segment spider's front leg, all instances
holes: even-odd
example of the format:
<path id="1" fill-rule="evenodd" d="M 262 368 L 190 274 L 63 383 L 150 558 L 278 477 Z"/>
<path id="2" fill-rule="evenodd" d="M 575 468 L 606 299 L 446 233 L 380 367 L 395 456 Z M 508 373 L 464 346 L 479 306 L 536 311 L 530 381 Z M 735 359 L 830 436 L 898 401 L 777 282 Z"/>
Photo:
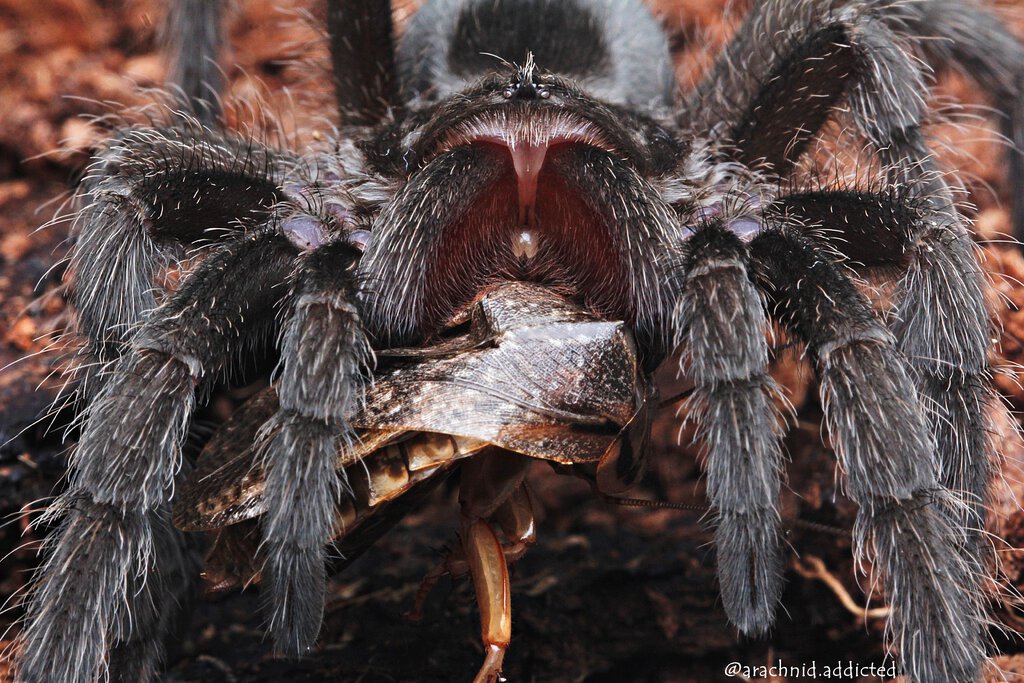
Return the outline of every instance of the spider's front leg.
<path id="1" fill-rule="evenodd" d="M 728 227 L 737 216 L 723 216 L 699 226 L 680 251 L 681 220 L 656 187 L 672 187 L 673 168 L 652 184 L 628 163 L 607 152 L 591 149 L 568 152 L 554 161 L 556 170 L 594 206 L 615 216 L 616 223 L 610 237 L 627 268 L 636 334 L 653 356 L 676 347 L 683 351 L 680 370 L 696 383 L 689 414 L 697 422 L 704 445 L 709 497 L 714 515 L 717 570 L 723 603 L 731 622 L 748 634 L 764 633 L 770 626 L 782 591 L 782 556 L 777 505 L 782 464 L 781 419 L 773 397 L 775 386 L 768 374 L 767 323 L 762 299 L 751 282 L 744 245 Z M 679 153 L 679 168 L 707 163 L 702 149 Z M 712 164 L 703 170 L 716 177 L 722 170 Z"/>
<path id="2" fill-rule="evenodd" d="M 83 206 L 73 228 L 74 246 L 70 257 L 71 295 L 82 343 L 73 367 L 79 394 L 98 402 L 82 417 L 90 424 L 119 414 L 107 414 L 111 398 L 102 385 L 118 376 L 112 369 L 122 354 L 131 353 L 131 342 L 168 295 L 164 278 L 178 259 L 199 254 L 199 247 L 229 240 L 267 220 L 274 205 L 284 194 L 277 188 L 288 164 L 283 157 L 249 139 L 216 133 L 183 114 L 177 114 L 179 125 L 160 128 L 133 127 L 103 144 L 78 193 Z M 176 604 L 187 600 L 197 569 L 198 558 L 183 535 L 171 526 L 161 505 L 156 508 L 152 530 L 140 522 L 139 533 L 151 534 L 152 555 L 147 566 L 153 570 L 133 576 L 125 594 L 133 597 L 123 609 L 125 621 L 133 624 L 130 635 L 115 637 L 108 664 L 113 675 L 124 680 L 142 679 L 151 672 L 162 657 L 162 642 L 177 613 Z M 56 556 L 64 552 L 63 545 L 73 543 L 83 522 L 72 512 L 68 530 L 48 541 Z M 38 604 L 50 599 L 42 592 Z M 96 528 L 97 542 L 105 542 Z"/>
<path id="3" fill-rule="evenodd" d="M 955 549 L 964 543 L 964 531 L 948 515 L 949 508 L 964 504 L 952 500 L 939 479 L 941 464 L 908 369 L 889 331 L 875 318 L 870 305 L 836 263 L 833 256 L 791 224 L 769 228 L 753 239 L 749 248 L 760 275 L 781 319 L 808 344 L 819 376 L 826 421 L 846 477 L 849 495 L 860 506 L 855 537 L 858 559 L 870 558 L 895 609 L 890 625 L 894 641 L 901 654 L 904 669 L 911 681 L 950 682 L 977 681 L 985 656 L 982 632 L 984 619 L 975 566 Z"/>
<path id="4" fill-rule="evenodd" d="M 32 683 L 91 683 L 106 670 L 105 656 L 117 644 L 142 643 L 135 651 L 152 659 L 130 663 L 140 676 L 152 675 L 161 653 L 159 626 L 174 612 L 179 596 L 165 591 L 179 564 L 180 540 L 169 528 L 167 505 L 182 463 L 180 448 L 194 404 L 195 384 L 227 366 L 245 342 L 272 318 L 282 287 L 293 268 L 294 246 L 276 230 L 268 228 L 239 237 L 197 265 L 174 294 L 150 316 L 133 337 L 129 348 L 116 362 L 90 406 L 81 440 L 73 456 L 70 488 L 50 514 L 66 514 L 62 525 L 47 542 L 50 549 L 32 594 L 21 640 L 17 679 Z"/>

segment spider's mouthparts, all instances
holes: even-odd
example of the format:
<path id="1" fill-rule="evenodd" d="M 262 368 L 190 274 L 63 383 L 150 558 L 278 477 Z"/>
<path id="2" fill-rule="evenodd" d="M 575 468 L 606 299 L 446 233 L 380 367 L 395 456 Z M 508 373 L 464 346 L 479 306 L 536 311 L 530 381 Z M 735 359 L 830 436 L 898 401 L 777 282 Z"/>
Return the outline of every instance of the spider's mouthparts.
<path id="1" fill-rule="evenodd" d="M 536 200 L 539 174 L 548 150 L 548 144 L 535 145 L 528 143 L 517 145 L 513 145 L 509 147 L 518 181 L 519 215 L 519 225 L 525 227 L 536 227 Z"/>
<path id="2" fill-rule="evenodd" d="M 511 247 L 512 252 L 515 257 L 521 260 L 531 260 L 537 255 L 538 251 L 537 240 L 532 230 L 525 230 L 513 235 Z"/>
<path id="3" fill-rule="evenodd" d="M 536 243 L 530 231 L 538 227 L 537 211 L 538 182 L 549 150 L 556 145 L 581 144 L 612 150 L 593 122 L 566 113 L 540 110 L 528 114 L 511 115 L 507 112 L 495 112 L 475 118 L 463 124 L 439 146 L 442 151 L 462 145 L 483 143 L 506 148 L 511 158 L 518 185 L 518 222 L 526 239 L 514 239 L 513 250 L 517 255 L 522 251 L 536 253 Z"/>
<path id="4" fill-rule="evenodd" d="M 524 281 L 554 288 L 588 310 L 599 311 L 610 319 L 627 320 L 635 317 L 634 261 L 653 262 L 628 250 L 646 249 L 647 238 L 628 244 L 615 232 L 621 228 L 616 212 L 621 210 L 608 193 L 621 180 L 613 175 L 624 155 L 597 123 L 578 113 L 528 101 L 528 105 L 497 108 L 454 124 L 437 139 L 423 139 L 416 160 L 425 167 L 431 191 L 440 199 L 432 213 L 431 229 L 420 232 L 409 248 L 388 250 L 380 245 L 405 239 L 398 230 L 384 238 L 375 237 L 360 267 L 371 273 L 389 273 L 400 267 L 416 273 L 446 273 L 445 277 L 421 279 L 418 291 L 396 291 L 385 299 L 430 302 L 431 309 L 416 314 L 418 328 L 428 334 L 495 282 Z M 402 198 L 402 202 L 419 203 L 426 182 Z M 404 251 L 403 259 L 414 258 L 413 266 L 398 263 L 398 254 Z"/>

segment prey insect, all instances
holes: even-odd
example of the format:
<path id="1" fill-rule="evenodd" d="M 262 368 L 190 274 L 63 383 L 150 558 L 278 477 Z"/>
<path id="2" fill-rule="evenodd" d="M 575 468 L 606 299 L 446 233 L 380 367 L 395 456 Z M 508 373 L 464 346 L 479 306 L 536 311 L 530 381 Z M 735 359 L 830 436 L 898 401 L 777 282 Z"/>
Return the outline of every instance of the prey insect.
<path id="1" fill-rule="evenodd" d="M 853 538 L 859 563 L 870 563 L 892 609 L 888 636 L 910 681 L 975 681 L 985 667 L 985 503 L 991 474 L 989 320 L 972 238 L 928 146 L 925 63 L 959 65 L 1000 98 L 1013 136 L 1024 130 L 1019 83 L 1024 49 L 985 8 L 953 0 L 768 0 L 756 4 L 696 88 L 678 94 L 666 36 L 639 0 L 427 0 L 396 44 L 388 1 L 328 0 L 326 20 L 340 127 L 302 152 L 270 148 L 219 126 L 217 55 L 221 2 L 178 0 L 172 12 L 173 75 L 184 109 L 167 123 L 118 130 L 100 149 L 80 191 L 82 208 L 74 230 L 72 297 L 83 342 L 79 366 L 86 411 L 67 492 L 53 508 L 63 525 L 54 533 L 27 612 L 18 676 L 33 683 L 148 678 L 158 666 L 169 618 L 197 572 L 186 540 L 169 522 L 184 471 L 181 446 L 202 391 L 259 339 L 275 338 L 277 399 L 249 425 L 258 496 L 260 569 L 274 644 L 283 653 L 303 653 L 315 642 L 322 621 L 327 544 L 339 534 L 339 503 L 370 521 L 374 487 L 345 462 L 383 465 L 388 450 L 361 451 L 361 429 L 450 434 L 449 427 L 358 421 L 373 405 L 373 350 L 431 347 L 451 319 L 508 281 L 549 289 L 590 319 L 623 322 L 646 374 L 676 349 L 694 391 L 687 408 L 703 443 L 722 603 L 731 622 L 747 635 L 769 630 L 781 596 L 784 549 L 777 505 L 783 465 L 778 390 L 768 373 L 768 325 L 778 323 L 807 349 L 848 496 L 861 507 Z M 497 677 L 505 638 L 502 557 L 521 529 L 491 522 L 519 512 L 518 463 L 488 450 L 525 452 L 502 439 L 530 421 L 515 410 L 484 436 L 481 452 L 444 451 L 443 466 L 458 467 L 464 488 L 461 562 L 476 581 L 491 651 L 481 677 Z M 846 124 L 882 169 L 870 186 L 835 187 L 800 173 L 818 135 L 835 120 Z M 890 279 L 883 317 L 857 282 L 857 270 Z M 610 396 L 587 373 L 596 360 L 580 356 L 571 362 L 594 396 Z M 601 476 L 603 453 L 586 448 L 586 459 Z M 164 277 L 187 254 L 177 286 Z M 405 455 L 395 476 L 418 477 Z M 561 343 L 541 334 L 536 354 Z M 400 411 L 411 398 L 396 390 L 392 407 Z M 557 459 L 566 444 L 533 456 Z M 467 424 L 457 412 L 446 425 Z"/>
<path id="2" fill-rule="evenodd" d="M 461 540 L 442 565 L 442 573 L 472 576 L 480 609 L 486 661 L 476 680 L 496 681 L 511 634 L 511 593 L 507 563 L 519 558 L 535 540 L 534 508 L 525 478 L 531 459 L 548 460 L 597 484 L 603 492 L 621 492 L 641 474 L 648 428 L 647 415 L 653 391 L 640 367 L 633 339 L 623 323 L 598 320 L 545 289 L 523 284 L 506 284 L 485 295 L 473 309 L 471 329 L 439 346 L 402 350 L 396 367 L 378 374 L 362 409 L 351 419 L 359 441 L 339 454 L 338 467 L 353 493 L 340 501 L 334 539 L 339 557 L 332 568 L 342 570 L 443 480 L 459 471 Z M 206 561 L 207 580 L 216 591 L 247 584 L 258 576 L 258 517 L 265 512 L 266 475 L 255 458 L 256 429 L 275 413 L 279 403 L 272 387 L 256 395 L 210 442 L 174 503 L 174 525 L 185 531 L 215 531 L 217 536 Z M 425 587 L 441 575 L 434 572 Z M 591 360 L 582 369 L 579 358 Z"/>

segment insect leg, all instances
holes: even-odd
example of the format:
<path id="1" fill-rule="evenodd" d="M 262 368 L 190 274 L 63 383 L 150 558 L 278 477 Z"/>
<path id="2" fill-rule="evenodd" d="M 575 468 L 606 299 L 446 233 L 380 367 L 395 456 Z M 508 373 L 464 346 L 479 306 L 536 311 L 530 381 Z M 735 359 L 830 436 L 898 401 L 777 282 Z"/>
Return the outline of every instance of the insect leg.
<path id="1" fill-rule="evenodd" d="M 895 609 L 889 628 L 910 681 L 976 681 L 985 658 L 982 632 L 984 621 L 978 578 L 971 563 L 958 550 L 964 536 L 947 511 L 957 504 L 939 482 L 940 461 L 935 457 L 935 442 L 914 387 L 909 365 L 902 359 L 891 333 L 875 318 L 869 304 L 834 261 L 834 257 L 796 229 L 784 225 L 765 230 L 751 242 L 751 254 L 763 284 L 779 318 L 807 343 L 820 379 L 821 400 L 828 428 L 846 477 L 848 495 L 861 506 L 854 537 L 858 561 L 871 560 L 883 579 L 886 593 Z"/>
<path id="2" fill-rule="evenodd" d="M 495 511 L 494 518 L 508 541 L 505 547 L 505 556 L 509 562 L 514 562 L 521 558 L 525 553 L 536 541 L 536 523 L 532 499 L 525 481 L 518 486 L 504 503 Z"/>
<path id="3" fill-rule="evenodd" d="M 454 550 L 445 563 L 453 576 L 459 568 L 461 554 L 472 579 L 480 612 L 483 644 L 486 652 L 485 660 L 473 683 L 493 683 L 499 680 L 504 656 L 511 637 L 511 593 L 508 566 L 508 550 L 501 542 L 491 520 L 496 518 L 497 526 L 507 530 L 509 542 L 524 544 L 512 551 L 521 554 L 533 539 L 533 511 L 523 482 L 530 464 L 530 458 L 497 449 L 488 449 L 465 462 L 461 467 L 459 500 L 463 522 L 460 549 Z"/>
<path id="4" fill-rule="evenodd" d="M 356 305 L 357 285 L 355 268 L 360 252 L 346 241 L 330 242 L 306 256 L 291 283 L 289 314 L 282 332 L 282 366 L 278 387 L 280 410 L 262 427 L 257 447 L 267 473 L 265 500 L 267 507 L 262 526 L 270 630 L 278 650 L 299 655 L 313 644 L 321 626 L 325 596 L 326 568 L 326 544 L 333 538 L 338 500 L 343 495 L 351 495 L 347 481 L 336 473 L 339 446 L 345 448 L 356 437 L 347 422 L 361 399 L 361 389 L 372 355 Z"/>
<path id="5" fill-rule="evenodd" d="M 478 520 L 469 524 L 463 533 L 462 544 L 474 586 L 481 620 L 482 638 L 486 654 L 484 662 L 473 683 L 494 683 L 499 680 L 504 656 L 511 637 L 511 593 L 509 573 L 504 550 L 495 532 L 486 520 Z"/>
<path id="6" fill-rule="evenodd" d="M 503 532 L 506 541 L 502 546 L 505 563 L 517 562 L 536 541 L 536 522 L 533 502 L 524 478 L 530 462 L 521 456 L 507 453 L 488 451 L 463 464 L 460 500 L 464 519 L 475 519 L 484 515 Z M 439 579 L 447 574 L 455 578 L 465 575 L 469 570 L 463 542 L 459 542 L 450 549 L 444 561 L 427 574 L 416 593 L 414 604 L 406 617 L 416 621 L 422 618 L 424 604 Z"/>
<path id="7" fill-rule="evenodd" d="M 696 388 L 690 400 L 690 413 L 697 422 L 705 451 L 708 494 L 714 514 L 718 580 L 728 618 L 745 633 L 758 634 L 769 629 L 783 588 L 780 519 L 777 507 L 782 463 L 781 420 L 772 396 L 777 392 L 768 372 L 767 322 L 762 298 L 750 280 L 745 247 L 736 236 L 714 223 L 700 227 L 687 243 L 688 251 L 675 314 L 676 341 L 683 354 L 680 369 L 694 380 Z"/>
<path id="8" fill-rule="evenodd" d="M 152 597 L 149 591 L 132 592 L 142 581 L 159 575 L 165 559 L 173 570 L 175 559 L 158 556 L 170 545 L 153 538 L 173 530 L 156 530 L 157 525 L 169 524 L 167 505 L 181 462 L 180 447 L 194 403 L 195 386 L 203 378 L 223 368 L 250 336 L 271 320 L 281 287 L 292 267 L 294 249 L 284 237 L 266 230 L 239 238 L 198 265 L 176 291 L 139 330 L 130 349 L 114 364 L 110 377 L 91 404 L 83 434 L 71 460 L 72 473 L 69 491 L 50 513 L 67 515 L 61 528 L 48 539 L 49 555 L 41 568 L 27 612 L 27 624 L 22 636 L 19 676 L 30 683 L 90 683 L 104 672 L 104 656 L 113 644 L 133 639 L 136 615 L 150 610 L 136 601 Z M 159 607 L 173 609 L 173 600 L 160 601 Z"/>

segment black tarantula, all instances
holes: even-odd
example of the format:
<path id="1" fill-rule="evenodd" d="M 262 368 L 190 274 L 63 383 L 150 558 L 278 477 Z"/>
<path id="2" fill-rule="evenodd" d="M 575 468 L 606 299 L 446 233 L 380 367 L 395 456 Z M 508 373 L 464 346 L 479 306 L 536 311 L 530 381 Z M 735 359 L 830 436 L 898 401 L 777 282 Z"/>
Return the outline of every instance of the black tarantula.
<path id="1" fill-rule="evenodd" d="M 768 325 L 774 320 L 804 343 L 818 375 L 822 405 L 849 496 L 861 506 L 855 532 L 857 557 L 871 565 L 893 607 L 888 633 L 912 682 L 975 681 L 986 664 L 986 621 L 981 586 L 988 564 L 984 508 L 993 459 L 988 423 L 993 398 L 986 365 L 991 329 L 972 239 L 925 139 L 925 63 L 961 66 L 999 98 L 1018 142 L 1024 116 L 1019 90 L 1024 51 L 993 15 L 961 0 L 766 0 L 757 3 L 698 86 L 678 98 L 666 38 L 639 0 L 427 0 L 395 48 L 390 4 L 382 0 L 327 0 L 327 24 L 341 128 L 304 155 L 268 148 L 219 127 L 217 50 L 223 2 L 180 0 L 172 6 L 169 40 L 178 53 L 172 80 L 183 96 L 181 111 L 166 126 L 128 127 L 107 141 L 84 183 L 72 257 L 73 299 L 84 344 L 79 367 L 88 408 L 67 491 L 53 509 L 62 516 L 29 606 L 17 675 L 34 683 L 88 683 L 109 673 L 119 680 L 149 680 L 160 662 L 163 636 L 196 568 L 183 536 L 168 523 L 183 441 L 200 388 L 263 334 L 277 334 L 281 363 L 276 382 L 280 405 L 255 436 L 266 477 L 261 547 L 271 633 L 279 651 L 301 654 L 317 637 L 324 607 L 325 551 L 347 483 L 336 474 L 337 451 L 354 448 L 353 417 L 369 380 L 374 349 L 427 344 L 459 312 L 500 281 L 527 281 L 557 290 L 599 319 L 626 321 L 648 371 L 676 348 L 694 388 L 690 415 L 702 429 L 722 602 L 733 624 L 749 635 L 770 628 L 782 589 L 783 550 L 777 502 L 783 461 L 776 387 L 768 376 Z M 869 187 L 801 189 L 793 177 L 825 126 L 837 118 L 850 123 L 879 162 L 881 181 Z M 880 319 L 854 276 L 853 266 L 891 271 L 887 317 Z M 174 288 L 160 278 L 185 253 L 196 255 Z M 462 536 L 494 538 L 486 520 L 475 519 Z M 480 673 L 483 680 L 498 677 L 500 656 Z"/>

